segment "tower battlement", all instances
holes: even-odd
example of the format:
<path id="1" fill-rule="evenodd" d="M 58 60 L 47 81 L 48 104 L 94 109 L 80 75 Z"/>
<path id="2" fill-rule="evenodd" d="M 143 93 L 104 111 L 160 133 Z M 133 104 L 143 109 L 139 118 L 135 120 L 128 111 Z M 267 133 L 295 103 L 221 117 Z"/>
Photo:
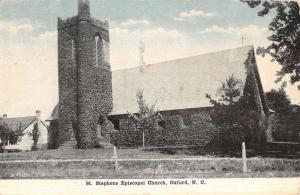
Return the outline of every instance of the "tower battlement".
<path id="1" fill-rule="evenodd" d="M 70 17 L 64 18 L 58 17 L 57 22 L 57 26 L 58 28 L 62 28 L 70 25 L 76 25 L 76 24 L 78 20 L 77 16 L 72 16 L 74 17 Z"/>

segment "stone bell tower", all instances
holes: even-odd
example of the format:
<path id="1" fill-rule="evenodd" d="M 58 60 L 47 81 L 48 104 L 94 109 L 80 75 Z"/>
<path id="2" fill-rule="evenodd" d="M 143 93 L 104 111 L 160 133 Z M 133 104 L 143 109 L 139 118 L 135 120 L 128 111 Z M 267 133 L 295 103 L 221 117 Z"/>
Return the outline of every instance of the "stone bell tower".
<path id="1" fill-rule="evenodd" d="M 59 90 L 59 143 L 62 145 L 69 143 L 76 138 L 78 148 L 90 148 L 96 146 L 97 126 L 99 117 L 106 117 L 112 109 L 112 77 L 109 59 L 109 29 L 108 22 L 103 22 L 99 20 L 92 18 L 90 14 L 90 2 L 87 0 L 78 0 L 78 15 L 73 17 L 64 19 L 58 18 L 58 56 Z"/>

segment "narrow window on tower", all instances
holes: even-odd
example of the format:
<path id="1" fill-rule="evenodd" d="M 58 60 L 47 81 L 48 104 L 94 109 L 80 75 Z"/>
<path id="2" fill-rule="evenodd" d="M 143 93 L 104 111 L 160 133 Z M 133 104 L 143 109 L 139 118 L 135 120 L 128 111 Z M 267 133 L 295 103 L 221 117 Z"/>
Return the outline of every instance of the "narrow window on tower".
<path id="1" fill-rule="evenodd" d="M 75 43 L 73 39 L 71 41 L 71 57 L 73 61 L 75 58 Z"/>
<path id="2" fill-rule="evenodd" d="M 95 38 L 95 65 L 97 66 L 101 65 L 99 63 L 101 59 L 99 59 L 99 54 L 101 51 L 101 49 L 99 47 L 100 37 L 97 35 Z"/>
<path id="3" fill-rule="evenodd" d="M 103 39 L 102 42 L 102 50 L 103 50 L 102 54 L 102 58 L 105 66 L 109 66 L 109 54 L 110 56 L 109 52 L 110 54 L 109 42 Z"/>

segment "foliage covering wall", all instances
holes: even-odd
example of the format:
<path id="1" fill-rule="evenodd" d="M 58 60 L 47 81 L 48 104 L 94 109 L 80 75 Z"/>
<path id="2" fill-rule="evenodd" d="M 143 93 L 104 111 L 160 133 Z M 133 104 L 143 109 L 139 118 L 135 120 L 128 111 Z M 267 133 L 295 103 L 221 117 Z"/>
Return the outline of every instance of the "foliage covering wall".
<path id="1" fill-rule="evenodd" d="M 180 114 L 173 112 L 163 115 L 163 119 L 159 123 L 159 125 L 154 126 L 146 130 L 145 133 L 146 146 L 181 146 L 185 145 L 189 146 L 193 145 L 198 146 L 205 146 L 210 143 L 215 136 L 219 134 L 219 130 L 213 125 L 208 111 L 199 111 L 191 113 L 187 111 Z M 133 123 L 130 119 L 125 118 L 120 120 L 119 130 L 111 135 L 111 142 L 115 145 L 119 147 L 138 147 L 142 146 L 142 133 L 136 130 Z"/>
<path id="2" fill-rule="evenodd" d="M 48 148 L 51 149 L 56 149 L 58 147 L 59 143 L 59 127 L 57 119 L 56 121 L 51 121 L 48 129 Z"/>

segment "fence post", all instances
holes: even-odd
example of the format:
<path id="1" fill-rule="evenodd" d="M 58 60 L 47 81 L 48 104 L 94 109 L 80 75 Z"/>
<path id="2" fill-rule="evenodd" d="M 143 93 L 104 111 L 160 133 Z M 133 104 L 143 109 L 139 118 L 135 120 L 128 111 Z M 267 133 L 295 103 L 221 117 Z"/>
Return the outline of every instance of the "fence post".
<path id="1" fill-rule="evenodd" d="M 242 142 L 242 154 L 243 168 L 243 173 L 246 173 L 247 171 L 247 166 L 246 157 L 247 159 L 246 154 L 246 149 L 245 142 Z"/>
<path id="2" fill-rule="evenodd" d="M 113 157 L 115 162 L 115 168 L 114 166 L 115 170 L 116 170 L 120 169 L 118 167 L 118 159 L 117 150 L 115 146 L 114 147 L 113 149 L 114 153 Z"/>
<path id="3" fill-rule="evenodd" d="M 145 132 L 143 130 L 143 148 L 145 148 Z"/>

